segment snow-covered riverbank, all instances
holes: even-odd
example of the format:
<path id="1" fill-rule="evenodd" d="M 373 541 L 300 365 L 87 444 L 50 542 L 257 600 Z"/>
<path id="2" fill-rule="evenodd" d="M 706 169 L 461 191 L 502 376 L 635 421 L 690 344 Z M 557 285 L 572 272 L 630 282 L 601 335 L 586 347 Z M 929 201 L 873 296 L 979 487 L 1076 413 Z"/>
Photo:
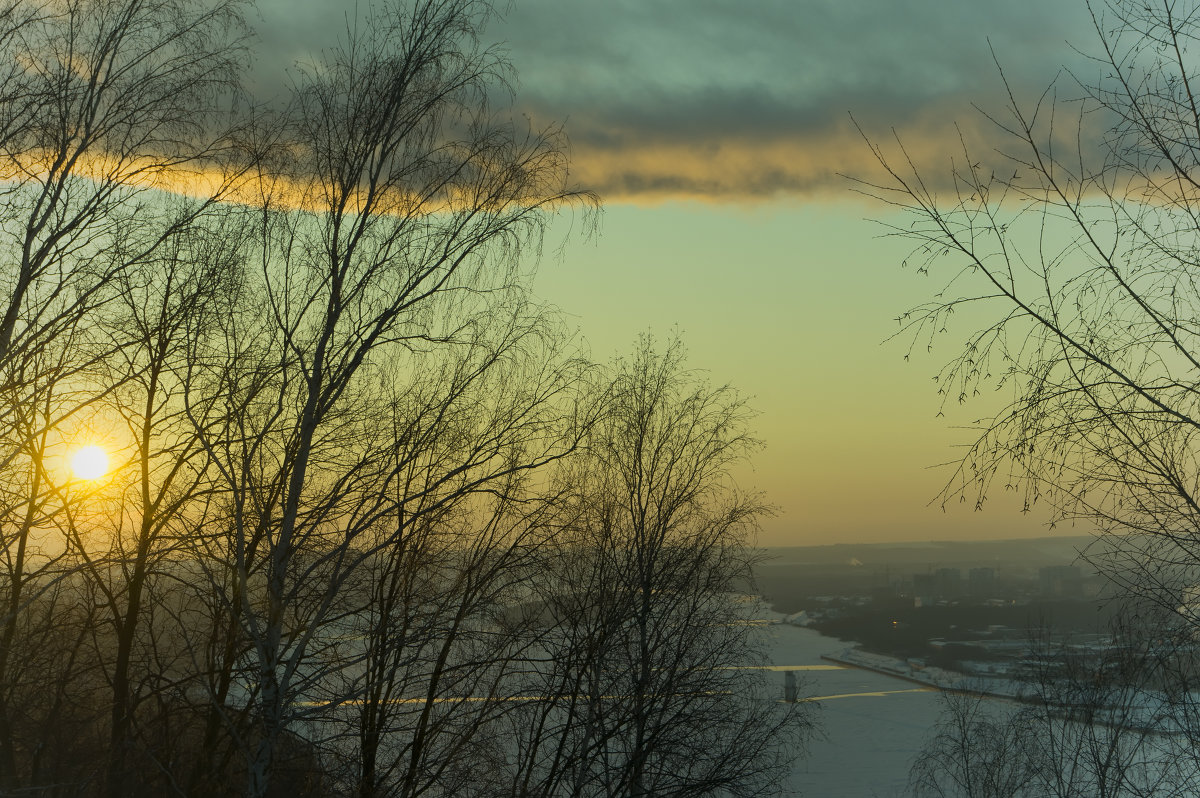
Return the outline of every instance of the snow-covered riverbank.
<path id="1" fill-rule="evenodd" d="M 907 681 L 942 690 L 951 690 L 996 698 L 1018 700 L 1025 693 L 1026 687 L 1022 682 L 1003 678 L 972 676 L 932 666 L 916 665 L 896 658 L 864 651 L 852 646 L 834 654 L 822 655 L 822 659 L 845 666 L 862 668 Z"/>

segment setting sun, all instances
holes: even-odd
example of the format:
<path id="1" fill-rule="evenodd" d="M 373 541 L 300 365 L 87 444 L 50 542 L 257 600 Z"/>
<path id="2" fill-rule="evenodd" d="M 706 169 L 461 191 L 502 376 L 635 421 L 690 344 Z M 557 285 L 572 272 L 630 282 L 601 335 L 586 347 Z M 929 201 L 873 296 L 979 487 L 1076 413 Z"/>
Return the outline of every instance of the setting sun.
<path id="1" fill-rule="evenodd" d="M 71 469 L 75 477 L 86 480 L 95 480 L 104 476 L 108 468 L 108 456 L 104 450 L 97 446 L 91 445 L 79 449 L 71 458 Z"/>

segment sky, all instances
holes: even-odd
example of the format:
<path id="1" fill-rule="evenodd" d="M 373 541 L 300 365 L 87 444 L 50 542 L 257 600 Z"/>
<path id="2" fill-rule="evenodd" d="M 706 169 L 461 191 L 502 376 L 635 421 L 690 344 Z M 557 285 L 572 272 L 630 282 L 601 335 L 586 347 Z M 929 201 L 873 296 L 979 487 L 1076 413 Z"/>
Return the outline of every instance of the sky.
<path id="1" fill-rule="evenodd" d="M 972 104 L 1001 114 L 1007 102 L 1000 67 L 1018 99 L 1031 102 L 1058 76 L 1061 96 L 1071 95 L 1070 73 L 1086 77 L 1099 69 L 1076 52 L 1094 50 L 1096 34 L 1081 0 L 856 0 L 515 0 L 482 36 L 503 48 L 516 71 L 514 110 L 536 125 L 562 123 L 570 140 L 572 178 L 604 201 L 599 231 L 587 238 L 570 217 L 554 227 L 536 281 L 536 293 L 560 307 L 599 360 L 627 351 L 639 333 L 681 331 L 693 365 L 750 396 L 764 450 L 736 476 L 743 488 L 762 490 L 778 512 L 764 523 L 758 542 L 770 546 L 830 543 L 1034 536 L 1048 534 L 1044 513 L 1023 514 L 1014 498 L 994 495 L 981 513 L 970 503 L 943 508 L 935 499 L 963 445 L 971 441 L 970 425 L 1000 402 L 986 395 L 964 407 L 942 405 L 931 377 L 954 352 L 952 344 L 912 353 L 893 339 L 899 314 L 936 293 L 938 280 L 901 267 L 912 245 L 886 234 L 884 223 L 907 224 L 890 209 L 857 193 L 848 175 L 873 182 L 882 176 L 856 125 L 875 141 L 889 143 L 896 134 L 922 171 L 939 180 L 964 140 L 985 154 L 1002 139 Z M 259 9 L 260 60 L 299 60 L 354 18 L 353 6 L 268 0 Z"/>

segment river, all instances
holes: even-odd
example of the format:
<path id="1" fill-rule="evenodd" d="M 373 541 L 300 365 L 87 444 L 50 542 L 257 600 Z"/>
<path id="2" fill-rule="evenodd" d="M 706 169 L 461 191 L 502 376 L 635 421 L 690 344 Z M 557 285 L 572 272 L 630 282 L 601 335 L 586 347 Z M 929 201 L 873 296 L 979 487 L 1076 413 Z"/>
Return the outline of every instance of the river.
<path id="1" fill-rule="evenodd" d="M 801 694 L 816 699 L 819 735 L 809 742 L 807 754 L 800 758 L 791 776 L 792 794 L 820 798 L 891 798 L 904 795 L 909 766 L 926 741 L 941 711 L 939 691 L 885 675 L 853 667 L 839 667 L 820 659 L 821 655 L 839 652 L 852 645 L 803 628 L 778 623 L 769 627 L 772 663 L 779 666 L 800 666 Z M 782 696 L 784 675 L 780 672 L 777 677 Z"/>

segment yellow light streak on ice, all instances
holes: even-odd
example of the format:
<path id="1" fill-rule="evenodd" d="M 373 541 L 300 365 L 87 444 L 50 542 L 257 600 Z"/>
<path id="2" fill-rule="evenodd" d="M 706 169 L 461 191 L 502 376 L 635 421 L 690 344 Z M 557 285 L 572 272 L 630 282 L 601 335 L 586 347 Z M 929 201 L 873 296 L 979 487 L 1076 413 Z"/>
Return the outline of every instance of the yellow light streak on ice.
<path id="1" fill-rule="evenodd" d="M 90 445 L 79 449 L 72 455 L 70 463 L 72 472 L 76 478 L 86 480 L 96 480 L 102 478 L 108 471 L 109 462 L 107 453 L 98 446 Z"/>
<path id="2" fill-rule="evenodd" d="M 391 705 L 411 704 L 415 705 L 449 703 L 504 702 L 535 702 L 551 700 L 550 696 L 521 695 L 517 696 L 452 696 L 428 698 L 397 698 L 380 702 Z M 861 697 L 883 697 L 891 695 L 924 692 L 937 692 L 937 688 L 931 686 L 904 689 L 860 692 L 798 698 L 802 702 L 812 702 Z M 324 700 L 294 702 L 301 707 L 354 706 L 362 706 L 365 702 L 361 700 L 350 700 L 337 702 Z M 702 691 L 695 693 L 675 693 L 674 696 L 717 695 L 731 695 L 731 691 Z M 604 700 L 627 700 L 633 696 L 626 695 L 602 695 L 597 698 Z M 799 670 L 804 668 L 793 667 L 792 669 Z"/>
<path id="3" fill-rule="evenodd" d="M 809 702 L 861 697 L 882 697 L 890 695 L 921 692 L 936 692 L 936 688 L 932 687 L 922 687 L 918 688 L 850 693 L 822 696 L 806 697 L 799 700 Z"/>

